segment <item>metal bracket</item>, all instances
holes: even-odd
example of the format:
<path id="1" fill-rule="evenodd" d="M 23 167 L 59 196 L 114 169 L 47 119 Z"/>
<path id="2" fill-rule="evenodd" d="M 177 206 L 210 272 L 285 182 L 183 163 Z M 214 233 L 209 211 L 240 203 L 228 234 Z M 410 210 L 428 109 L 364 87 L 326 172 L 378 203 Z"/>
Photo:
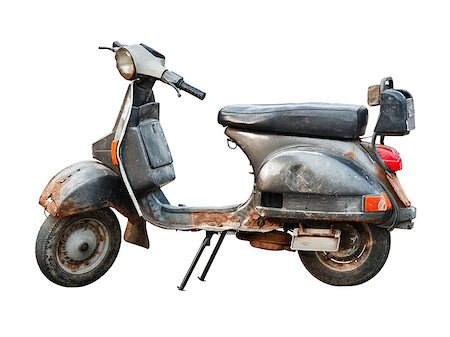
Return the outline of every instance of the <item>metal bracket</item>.
<path id="1" fill-rule="evenodd" d="M 228 148 L 232 149 L 233 150 L 237 148 L 237 145 L 232 139 L 228 138 L 227 140 L 227 144 Z M 230 145 L 233 144 L 235 145 Z"/>

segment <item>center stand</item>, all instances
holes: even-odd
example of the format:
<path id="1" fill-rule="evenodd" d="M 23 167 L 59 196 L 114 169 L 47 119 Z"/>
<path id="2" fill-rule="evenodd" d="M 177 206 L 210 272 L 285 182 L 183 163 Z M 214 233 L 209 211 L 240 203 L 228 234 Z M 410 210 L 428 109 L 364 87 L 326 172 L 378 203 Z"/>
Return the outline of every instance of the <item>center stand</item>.
<path id="1" fill-rule="evenodd" d="M 191 275 L 203 252 L 206 247 L 210 245 L 211 239 L 214 234 L 218 232 L 206 231 L 206 235 L 199 248 L 187 272 L 178 289 L 181 291 L 183 291 Z M 205 281 L 205 278 L 218 251 L 228 231 L 223 231 L 220 235 L 219 239 L 208 261 L 203 272 L 199 278 L 201 281 Z"/>

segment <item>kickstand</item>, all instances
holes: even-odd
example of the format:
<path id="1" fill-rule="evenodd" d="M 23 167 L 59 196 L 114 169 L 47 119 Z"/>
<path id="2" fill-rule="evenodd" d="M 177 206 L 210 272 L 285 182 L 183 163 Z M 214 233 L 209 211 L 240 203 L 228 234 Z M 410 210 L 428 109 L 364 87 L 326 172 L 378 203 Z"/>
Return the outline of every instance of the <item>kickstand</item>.
<path id="1" fill-rule="evenodd" d="M 221 233 L 217 243 L 205 267 L 203 272 L 199 278 L 200 279 L 198 280 L 205 281 L 205 278 L 211 266 L 212 262 L 213 262 L 218 251 L 227 233 L 227 231 L 226 231 L 221 232 Z"/>
<path id="2" fill-rule="evenodd" d="M 183 280 L 178 288 L 181 291 L 183 291 L 195 267 L 206 246 L 209 246 L 211 238 L 215 232 L 207 231 L 206 232 L 206 236 L 202 242 L 202 243 L 190 266 Z"/>

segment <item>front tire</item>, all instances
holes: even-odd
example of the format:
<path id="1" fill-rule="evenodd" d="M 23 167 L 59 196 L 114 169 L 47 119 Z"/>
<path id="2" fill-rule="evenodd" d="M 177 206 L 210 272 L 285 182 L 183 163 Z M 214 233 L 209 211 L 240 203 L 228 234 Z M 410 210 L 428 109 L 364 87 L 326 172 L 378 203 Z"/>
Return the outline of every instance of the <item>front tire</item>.
<path id="1" fill-rule="evenodd" d="M 338 252 L 324 252 L 298 251 L 301 261 L 309 272 L 315 277 L 321 281 L 328 284 L 338 286 L 349 286 L 361 284 L 373 278 L 382 268 L 388 257 L 390 246 L 390 233 L 385 229 L 376 226 L 363 223 L 338 223 L 333 226 L 341 231 L 341 239 Z"/>
<path id="2" fill-rule="evenodd" d="M 116 216 L 110 209 L 106 208 L 69 217 L 59 218 L 49 216 L 42 225 L 37 237 L 35 253 L 38 264 L 44 275 L 51 281 L 59 285 L 69 287 L 80 287 L 94 282 L 107 272 L 112 265 L 119 251 L 121 242 L 121 232 L 119 223 Z"/>

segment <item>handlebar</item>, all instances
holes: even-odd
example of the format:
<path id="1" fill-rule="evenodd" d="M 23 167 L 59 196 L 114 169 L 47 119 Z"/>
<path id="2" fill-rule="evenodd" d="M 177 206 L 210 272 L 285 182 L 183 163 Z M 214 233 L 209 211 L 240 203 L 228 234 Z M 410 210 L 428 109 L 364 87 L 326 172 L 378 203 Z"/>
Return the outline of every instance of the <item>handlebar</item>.
<path id="1" fill-rule="evenodd" d="M 188 84 L 182 80 L 177 86 L 179 89 L 184 91 L 202 100 L 205 98 L 206 94 L 206 93 Z"/>
<path id="2" fill-rule="evenodd" d="M 194 96 L 201 100 L 205 99 L 206 93 L 196 88 L 185 82 L 181 76 L 175 73 L 168 70 L 166 70 L 163 74 L 161 78 L 161 79 L 164 83 L 168 84 L 174 88 L 178 93 L 178 96 L 180 96 L 179 91 L 180 90 L 184 91 Z"/>
<path id="3" fill-rule="evenodd" d="M 179 89 L 186 92 L 201 100 L 205 99 L 206 93 L 185 82 L 181 76 L 169 70 L 164 67 L 164 56 L 147 46 L 141 44 L 140 46 L 134 45 L 126 47 L 133 50 L 137 47 L 142 47 L 149 51 L 151 55 L 148 60 L 137 53 L 138 63 L 148 61 L 150 65 L 143 74 L 148 75 L 160 80 L 174 88 L 177 92 L 178 96 L 180 96 Z M 119 49 L 126 46 L 117 41 L 113 41 L 112 48 L 106 47 L 98 47 L 101 49 L 108 49 L 115 52 Z M 152 65 L 156 71 L 152 72 Z M 132 56 L 131 59 L 136 62 Z M 129 80 L 131 78 L 125 77 Z M 129 50 L 132 54 L 134 53 Z M 117 60 L 117 53 L 116 58 Z"/>

